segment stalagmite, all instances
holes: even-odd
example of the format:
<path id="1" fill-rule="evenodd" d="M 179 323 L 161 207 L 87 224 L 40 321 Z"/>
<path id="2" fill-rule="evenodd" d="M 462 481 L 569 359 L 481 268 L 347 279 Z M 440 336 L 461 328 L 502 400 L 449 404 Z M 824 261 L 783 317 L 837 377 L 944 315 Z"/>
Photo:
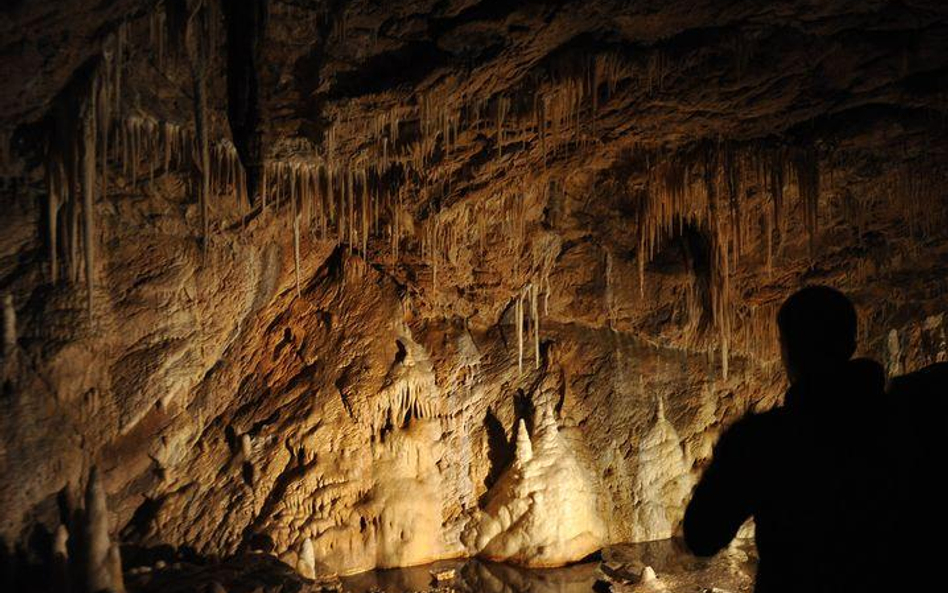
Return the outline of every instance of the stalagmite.
<path id="1" fill-rule="evenodd" d="M 84 571 L 84 579 L 87 591 L 114 591 L 114 586 L 110 560 L 110 546 L 108 511 L 106 504 L 105 492 L 99 478 L 97 469 L 93 468 L 90 473 L 85 496 L 84 557 L 85 562 Z"/>
<path id="2" fill-rule="evenodd" d="M 69 534 L 65 525 L 59 524 L 54 535 L 52 547 L 52 573 L 53 590 L 68 593 L 70 590 L 71 581 L 69 567 L 69 557 L 68 548 Z"/>
<path id="3" fill-rule="evenodd" d="M 526 426 L 525 421 L 522 417 L 518 422 L 518 426 L 516 442 L 515 461 L 521 468 L 531 461 L 533 457 L 533 453 L 532 444 Z"/>
<path id="4" fill-rule="evenodd" d="M 69 535 L 68 530 L 65 525 L 59 524 L 55 533 L 52 548 L 54 558 L 60 558 L 64 564 L 68 559 L 68 543 Z"/>
<path id="5" fill-rule="evenodd" d="M 118 543 L 112 543 L 109 548 L 107 559 L 108 569 L 111 581 L 111 586 L 110 593 L 125 593 L 124 579 L 123 574 L 120 549 Z"/>
<path id="6" fill-rule="evenodd" d="M 674 531 L 676 518 L 681 517 L 694 482 L 689 472 L 690 464 L 683 449 L 681 440 L 675 428 L 666 418 L 663 397 L 658 395 L 654 426 L 641 438 L 637 458 L 637 471 L 633 487 L 633 493 L 636 503 L 633 527 L 634 541 L 647 541 L 671 537 Z"/>
<path id="7" fill-rule="evenodd" d="M 550 404 L 545 402 L 538 407 L 532 444 L 522 419 L 518 425 L 517 448 L 514 461 L 488 492 L 486 506 L 464 532 L 462 538 L 470 551 L 490 560 L 514 563 L 532 567 L 555 566 L 578 560 L 599 549 L 606 535 L 606 528 L 598 514 L 595 480 L 580 464 L 559 432 Z"/>
<path id="8" fill-rule="evenodd" d="M 312 540 L 309 538 L 304 538 L 298 557 L 297 570 L 302 577 L 309 579 L 315 579 L 316 575 L 316 561 L 315 552 Z"/>

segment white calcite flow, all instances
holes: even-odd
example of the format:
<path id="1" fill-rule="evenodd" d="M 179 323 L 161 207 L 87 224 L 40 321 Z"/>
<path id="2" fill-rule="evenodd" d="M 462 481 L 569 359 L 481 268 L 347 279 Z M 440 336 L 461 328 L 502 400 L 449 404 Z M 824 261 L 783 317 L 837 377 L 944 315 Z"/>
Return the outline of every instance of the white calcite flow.
<path id="1" fill-rule="evenodd" d="M 637 463 L 633 483 L 634 508 L 632 530 L 634 541 L 648 541 L 668 538 L 673 535 L 694 485 L 694 478 L 690 472 L 691 464 L 686 457 L 679 435 L 673 424 L 666 419 L 663 400 L 659 397 L 654 425 L 642 438 L 639 444 Z"/>

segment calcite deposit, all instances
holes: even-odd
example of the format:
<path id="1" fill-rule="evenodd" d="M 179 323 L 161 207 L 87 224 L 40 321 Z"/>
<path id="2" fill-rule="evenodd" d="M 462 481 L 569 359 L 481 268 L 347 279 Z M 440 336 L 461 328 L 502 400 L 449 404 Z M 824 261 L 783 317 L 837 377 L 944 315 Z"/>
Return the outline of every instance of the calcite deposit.
<path id="1" fill-rule="evenodd" d="M 0 381 L 0 534 L 5 585 L 53 590 L 56 579 L 119 591 L 119 559 L 131 589 L 174 590 L 155 563 L 184 563 L 205 580 L 233 589 L 244 558 L 256 584 L 276 574 L 295 587 L 334 575 L 478 555 L 532 566 L 570 563 L 610 544 L 665 539 L 676 534 L 686 500 L 721 431 L 745 411 L 775 406 L 785 388 L 773 318 L 784 297 L 806 284 L 831 284 L 851 295 L 860 314 L 859 354 L 879 359 L 893 376 L 948 358 L 948 6 L 941 0 L 640 1 L 588 0 L 574 2 L 194 0 L 17 0 L 0 8 L 0 304 L 3 313 Z M 88 539 L 81 530 L 87 516 L 98 525 Z"/>
<path id="2" fill-rule="evenodd" d="M 593 477 L 580 465 L 560 435 L 550 408 L 548 404 L 540 409 L 534 433 L 534 447 L 523 420 L 519 420 L 514 461 L 488 493 L 484 512 L 461 538 L 469 547 L 488 560 L 514 563 L 526 566 L 559 566 L 585 557 L 600 549 L 605 538 L 605 527 L 596 505 L 597 494 Z"/>

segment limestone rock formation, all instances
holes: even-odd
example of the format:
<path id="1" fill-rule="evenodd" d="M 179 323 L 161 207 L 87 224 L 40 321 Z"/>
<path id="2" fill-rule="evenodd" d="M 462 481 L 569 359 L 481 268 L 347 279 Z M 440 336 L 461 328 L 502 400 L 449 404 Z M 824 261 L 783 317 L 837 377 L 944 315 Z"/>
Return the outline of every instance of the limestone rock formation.
<path id="1" fill-rule="evenodd" d="M 97 470 L 94 466 L 88 478 L 86 489 L 83 530 L 84 537 L 82 555 L 84 564 L 82 568 L 85 590 L 91 592 L 106 591 L 110 593 L 125 593 L 119 547 L 111 542 L 109 516 L 104 488 Z"/>
<path id="2" fill-rule="evenodd" d="M 602 544 L 666 537 L 677 529 L 684 497 L 721 431 L 743 413 L 775 406 L 785 388 L 773 318 L 783 298 L 807 283 L 835 284 L 854 299 L 861 319 L 859 353 L 883 360 L 893 374 L 948 359 L 948 134 L 944 133 L 948 71 L 948 5 L 940 0 L 788 0 L 777 5 L 749 0 L 504 2 L 477 0 L 374 2 L 17 0 L 0 9 L 5 84 L 0 89 L 0 290 L 3 312 L 0 396 L 0 548 L 16 559 L 15 586 L 50 578 L 43 565 L 60 524 L 69 527 L 69 551 L 86 538 L 62 509 L 94 465 L 111 520 L 110 540 L 95 541 L 96 575 L 114 544 L 195 556 L 203 586 L 220 577 L 211 566 L 251 558 L 297 587 L 296 570 L 314 577 L 484 553 L 529 564 L 563 562 Z M 162 590 L 168 570 L 136 574 L 136 587 Z M 558 535 L 547 522 L 563 503 L 577 508 Z M 541 410 L 532 435 L 517 426 L 536 407 Z"/>
<path id="3" fill-rule="evenodd" d="M 516 456 L 511 466 L 488 493 L 484 511 L 464 536 L 475 553 L 494 561 L 505 561 L 527 566 L 557 566 L 579 560 L 598 550 L 605 540 L 605 528 L 597 509 L 597 493 L 593 479 L 579 463 L 562 439 L 550 408 L 545 405 L 539 413 L 532 443 L 523 419 L 519 420 L 516 444 Z"/>
<path id="4" fill-rule="evenodd" d="M 675 533 L 679 519 L 683 514 L 694 483 L 694 477 L 690 472 L 692 462 L 685 457 L 680 438 L 673 425 L 665 418 L 664 401 L 659 396 L 654 425 L 641 439 L 637 456 L 637 464 L 634 471 L 633 492 L 635 499 L 635 512 L 633 516 L 632 531 L 634 541 L 650 541 L 672 537 Z"/>

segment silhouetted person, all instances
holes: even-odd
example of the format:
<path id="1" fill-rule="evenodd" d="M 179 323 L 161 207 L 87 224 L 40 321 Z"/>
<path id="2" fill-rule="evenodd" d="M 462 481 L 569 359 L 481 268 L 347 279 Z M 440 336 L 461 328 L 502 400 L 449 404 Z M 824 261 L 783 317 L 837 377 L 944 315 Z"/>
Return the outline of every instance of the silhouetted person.
<path id="1" fill-rule="evenodd" d="M 948 503 L 945 486 L 948 453 L 948 363 L 938 363 L 891 380 L 888 390 L 889 395 L 888 406 L 896 433 L 892 441 L 899 460 L 894 469 L 897 487 L 897 520 L 893 527 L 893 564 L 899 567 L 900 583 L 904 590 L 934 590 L 931 583 L 944 580 L 942 565 L 948 545 Z"/>
<path id="2" fill-rule="evenodd" d="M 868 591 L 884 590 L 887 573 L 893 569 L 885 560 L 887 539 L 892 532 L 892 499 L 891 452 L 886 448 L 887 434 L 882 414 L 885 374 L 880 365 L 864 359 L 851 360 L 855 347 L 857 322 L 853 304 L 841 293 L 825 286 L 804 288 L 787 299 L 778 315 L 783 361 L 791 384 L 782 406 L 764 413 L 746 415 L 723 434 L 687 509 L 683 525 L 686 545 L 697 555 L 710 556 L 728 545 L 747 518 L 755 521 L 759 561 L 756 588 L 757 593 Z"/>

